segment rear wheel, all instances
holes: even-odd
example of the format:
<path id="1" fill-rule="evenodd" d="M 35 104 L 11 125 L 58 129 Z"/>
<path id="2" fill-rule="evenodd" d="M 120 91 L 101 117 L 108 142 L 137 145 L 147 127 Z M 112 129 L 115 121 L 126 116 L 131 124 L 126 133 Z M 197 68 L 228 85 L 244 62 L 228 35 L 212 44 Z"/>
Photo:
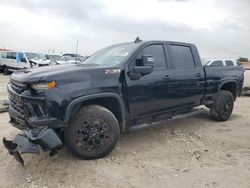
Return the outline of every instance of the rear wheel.
<path id="1" fill-rule="evenodd" d="M 223 90 L 221 90 L 217 95 L 215 98 L 214 102 L 211 108 L 210 107 L 210 112 L 211 118 L 217 121 L 224 121 L 228 120 L 232 113 L 234 105 L 234 98 L 231 92 Z"/>
<path id="2" fill-rule="evenodd" d="M 120 134 L 119 124 L 117 120 L 113 114 L 107 109 L 101 106 L 97 105 L 90 105 L 84 107 L 80 109 L 70 122 L 70 125 L 65 129 L 64 134 L 65 145 L 70 152 L 83 159 L 94 159 L 101 158 L 105 156 L 111 152 L 116 145 Z"/>

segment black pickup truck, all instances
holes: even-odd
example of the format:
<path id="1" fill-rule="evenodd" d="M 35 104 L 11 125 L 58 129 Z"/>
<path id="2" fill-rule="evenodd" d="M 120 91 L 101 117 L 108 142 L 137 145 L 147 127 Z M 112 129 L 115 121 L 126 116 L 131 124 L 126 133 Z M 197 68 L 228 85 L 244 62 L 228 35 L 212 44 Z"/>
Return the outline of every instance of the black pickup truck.
<path id="1" fill-rule="evenodd" d="M 9 116 L 11 124 L 23 132 L 11 140 L 3 139 L 4 145 L 17 160 L 23 164 L 22 153 L 39 153 L 41 148 L 53 155 L 64 145 L 74 154 L 83 159 L 94 159 L 103 157 L 112 151 L 116 144 L 120 134 L 134 129 L 152 125 L 163 120 L 169 120 L 184 117 L 194 112 L 193 107 L 205 104 L 210 110 L 211 118 L 218 121 L 224 121 L 228 120 L 233 110 L 234 102 L 242 88 L 244 78 L 242 66 L 222 67 L 203 67 L 195 45 L 186 43 L 159 41 L 138 41 L 114 45 L 100 50 L 81 64 L 57 66 L 20 70 L 12 74 L 8 86 L 10 102 Z"/>

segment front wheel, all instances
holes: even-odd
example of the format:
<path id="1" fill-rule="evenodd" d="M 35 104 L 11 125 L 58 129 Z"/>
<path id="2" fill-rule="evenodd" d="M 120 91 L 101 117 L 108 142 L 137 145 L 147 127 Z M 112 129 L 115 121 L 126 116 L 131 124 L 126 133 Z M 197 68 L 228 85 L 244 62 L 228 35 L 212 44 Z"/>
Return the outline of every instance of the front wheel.
<path id="1" fill-rule="evenodd" d="M 7 67 L 5 65 L 3 68 L 3 73 L 4 75 L 8 75 L 9 73 L 9 71 Z"/>
<path id="2" fill-rule="evenodd" d="M 65 129 L 64 134 L 65 143 L 66 147 L 70 152 L 83 159 L 96 159 L 104 157 L 112 151 L 116 145 L 120 134 L 119 124 L 112 112 L 105 108 L 101 106 L 97 105 L 88 105 L 90 106 L 85 106 L 80 109 L 75 116 L 73 116 L 68 127 Z"/>
<path id="3" fill-rule="evenodd" d="M 210 112 L 211 118 L 217 121 L 224 121 L 228 120 L 232 113 L 234 105 L 234 98 L 231 92 L 223 90 L 220 90 L 214 100 L 214 102 L 211 108 L 210 107 Z"/>

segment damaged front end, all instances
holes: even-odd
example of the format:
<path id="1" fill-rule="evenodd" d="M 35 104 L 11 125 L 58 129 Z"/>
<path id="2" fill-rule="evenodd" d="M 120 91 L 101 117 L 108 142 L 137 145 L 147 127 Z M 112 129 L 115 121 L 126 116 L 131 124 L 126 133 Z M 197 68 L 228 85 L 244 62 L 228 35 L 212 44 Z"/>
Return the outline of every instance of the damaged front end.
<path id="1" fill-rule="evenodd" d="M 24 165 L 24 161 L 21 156 L 21 154 L 26 153 L 40 154 L 39 146 L 45 151 L 50 151 L 50 156 L 52 156 L 56 154 L 59 149 L 63 146 L 63 144 L 60 138 L 56 133 L 55 131 L 49 128 L 45 128 L 37 132 L 37 130 L 35 131 L 30 130 L 28 131 L 24 131 L 23 134 L 19 134 L 13 139 L 15 140 L 6 140 L 6 138 L 3 138 L 3 143 L 6 148 L 9 152 L 10 155 L 13 155 L 17 162 L 22 163 L 20 164 Z"/>
<path id="2" fill-rule="evenodd" d="M 15 127 L 23 131 L 22 133 L 15 136 L 14 140 L 8 140 L 5 138 L 3 138 L 3 143 L 11 155 L 13 155 L 16 160 L 24 166 L 24 162 L 21 156 L 24 153 L 28 153 L 39 154 L 40 148 L 44 151 L 49 151 L 51 156 L 57 153 L 57 152 L 63 145 L 62 141 L 58 133 L 57 129 L 52 127 L 58 123 L 57 118 L 52 117 L 48 114 L 44 98 L 43 96 L 35 96 L 31 94 L 27 85 L 23 83 L 12 80 L 8 86 L 8 90 L 10 102 L 9 103 L 9 109 L 10 123 Z"/>

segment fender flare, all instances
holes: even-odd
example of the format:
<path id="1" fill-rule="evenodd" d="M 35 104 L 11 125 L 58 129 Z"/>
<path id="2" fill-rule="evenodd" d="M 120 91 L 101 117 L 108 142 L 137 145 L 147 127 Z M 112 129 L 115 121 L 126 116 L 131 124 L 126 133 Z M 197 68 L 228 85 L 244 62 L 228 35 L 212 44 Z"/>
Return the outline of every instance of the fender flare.
<path id="1" fill-rule="evenodd" d="M 219 90 L 217 91 L 221 91 L 221 89 L 223 86 L 224 85 L 228 83 L 234 83 L 236 87 L 235 96 L 234 96 L 236 99 L 238 90 L 237 83 L 235 80 L 225 80 L 227 81 L 223 81 L 219 86 Z"/>
<path id="2" fill-rule="evenodd" d="M 72 112 L 75 106 L 80 103 L 86 101 L 93 99 L 103 98 L 108 97 L 114 98 L 118 101 L 122 117 L 122 121 L 120 126 L 121 130 L 121 131 L 125 131 L 125 126 L 126 122 L 125 115 L 125 107 L 122 98 L 118 94 L 114 93 L 96 93 L 98 94 L 93 94 L 80 97 L 77 98 L 71 101 L 68 106 L 66 110 L 65 115 L 64 122 L 67 123 L 69 122 Z"/>

